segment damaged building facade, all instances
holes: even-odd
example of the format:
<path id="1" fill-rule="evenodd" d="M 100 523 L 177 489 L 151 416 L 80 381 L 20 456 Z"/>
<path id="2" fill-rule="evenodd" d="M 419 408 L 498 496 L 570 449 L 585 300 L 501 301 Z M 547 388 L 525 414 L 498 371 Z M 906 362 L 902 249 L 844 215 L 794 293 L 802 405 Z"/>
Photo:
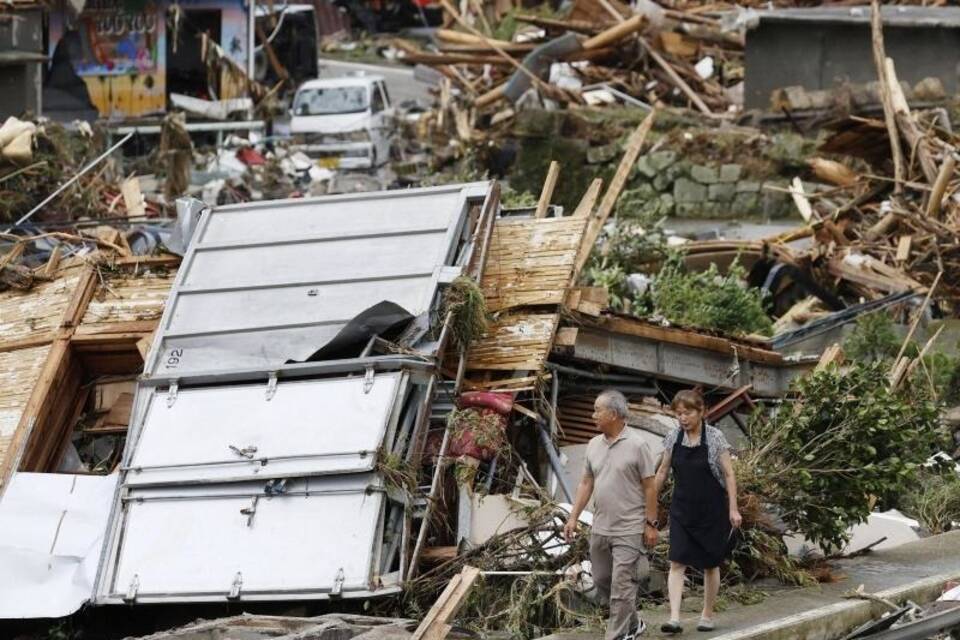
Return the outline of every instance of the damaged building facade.
<path id="1" fill-rule="evenodd" d="M 164 0 L 134 3 L 105 0 L 92 0 L 82 5 L 80 12 L 72 3 L 64 2 L 51 8 L 49 26 L 50 55 L 55 64 L 68 62 L 87 90 L 87 96 L 100 117 L 114 119 L 138 117 L 165 112 L 169 94 L 178 93 L 210 99 L 226 99 L 246 95 L 246 89 L 231 72 L 210 73 L 207 61 L 210 56 L 226 58 L 225 65 L 245 72 L 252 67 L 253 34 L 249 4 L 241 0 L 209 0 L 170 2 Z M 74 84 L 75 93 L 79 93 L 80 85 Z M 66 50 L 58 56 L 58 47 Z"/>

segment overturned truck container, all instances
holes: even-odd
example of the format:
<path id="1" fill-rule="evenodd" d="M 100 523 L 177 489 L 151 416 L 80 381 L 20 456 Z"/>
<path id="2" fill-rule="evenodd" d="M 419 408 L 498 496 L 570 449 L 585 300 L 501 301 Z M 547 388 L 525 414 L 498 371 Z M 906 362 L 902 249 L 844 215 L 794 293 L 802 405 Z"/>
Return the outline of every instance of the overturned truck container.
<path id="1" fill-rule="evenodd" d="M 157 331 L 134 401 L 133 417 L 98 573 L 96 603 L 184 602 L 368 597 L 397 591 L 408 565 L 419 516 L 407 493 L 391 486 L 381 471 L 385 458 L 411 460 L 421 452 L 436 386 L 435 367 L 446 346 L 448 331 L 439 311 L 443 286 L 472 265 L 479 270 L 478 240 L 498 209 L 498 190 L 492 183 L 204 208 Z"/>

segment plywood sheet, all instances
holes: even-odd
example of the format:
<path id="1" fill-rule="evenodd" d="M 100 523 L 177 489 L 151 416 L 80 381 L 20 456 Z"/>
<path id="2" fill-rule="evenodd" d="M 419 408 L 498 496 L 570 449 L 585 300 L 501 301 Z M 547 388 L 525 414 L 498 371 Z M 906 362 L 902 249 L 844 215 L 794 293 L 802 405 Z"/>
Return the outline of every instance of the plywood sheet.
<path id="1" fill-rule="evenodd" d="M 47 334 L 52 338 L 55 330 L 60 326 L 66 309 L 80 279 L 81 269 L 70 269 L 67 273 L 53 281 L 42 283 L 26 291 L 8 290 L 0 293 L 0 347 L 34 338 L 40 338 Z"/>
<path id="2" fill-rule="evenodd" d="M 105 325 L 147 321 L 158 321 L 162 314 L 164 306 L 175 277 L 175 271 L 148 273 L 136 275 L 123 275 L 107 278 L 99 283 L 82 319 L 81 326 L 85 330 L 106 328 Z"/>
<path id="3" fill-rule="evenodd" d="M 540 371 L 549 352 L 559 315 L 555 313 L 541 314 L 516 313 L 503 315 L 492 323 L 487 333 L 470 348 L 467 357 L 467 370 Z"/>
<path id="4" fill-rule="evenodd" d="M 525 305 L 560 305 L 571 282 L 577 254 L 588 219 L 568 217 L 541 219 L 498 219 L 493 231 L 482 282 L 488 309 L 493 312 Z"/>
<path id="5" fill-rule="evenodd" d="M 43 368 L 51 345 L 43 345 L 35 347 L 0 353 L 0 468 L 7 455 L 10 444 L 25 407 Z"/>

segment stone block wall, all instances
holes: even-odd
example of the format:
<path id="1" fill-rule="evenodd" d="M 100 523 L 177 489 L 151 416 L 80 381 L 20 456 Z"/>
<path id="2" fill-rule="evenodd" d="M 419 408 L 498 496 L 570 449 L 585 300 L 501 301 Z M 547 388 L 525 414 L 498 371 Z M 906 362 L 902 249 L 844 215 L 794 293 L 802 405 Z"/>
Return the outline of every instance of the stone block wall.
<path id="1" fill-rule="evenodd" d="M 796 215 L 791 198 L 783 189 L 788 188 L 788 180 L 779 176 L 750 176 L 740 163 L 697 164 L 686 161 L 676 151 L 660 149 L 639 158 L 617 212 L 622 216 L 661 215 L 683 218 L 778 218 Z"/>

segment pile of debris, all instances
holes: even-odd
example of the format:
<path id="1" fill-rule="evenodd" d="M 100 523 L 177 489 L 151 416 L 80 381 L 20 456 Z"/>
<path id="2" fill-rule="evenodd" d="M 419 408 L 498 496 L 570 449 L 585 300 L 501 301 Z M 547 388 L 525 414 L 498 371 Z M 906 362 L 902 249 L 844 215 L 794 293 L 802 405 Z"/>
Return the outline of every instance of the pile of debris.
<path id="1" fill-rule="evenodd" d="M 429 65 L 438 70 L 459 93 L 464 109 L 496 107 L 492 124 L 509 117 L 513 110 L 501 104 L 504 100 L 512 104 L 591 105 L 622 103 L 637 106 L 692 106 L 705 115 L 723 114 L 736 104 L 736 87 L 742 80 L 743 35 L 740 23 L 728 28 L 719 19 L 696 12 L 676 11 L 646 1 L 638 14 L 617 0 L 577 0 L 565 16 L 543 10 L 536 14 L 466 4 L 463 15 L 448 2 L 443 2 L 447 23 L 459 28 L 437 30 L 438 50 L 430 53 L 405 40 L 394 41 L 404 62 Z"/>
<path id="2" fill-rule="evenodd" d="M 10 116 L 0 130 L 0 145 L 3 149 L 5 163 L 0 161 L 0 221 L 20 225 L 32 220 L 53 223 L 86 219 L 116 219 L 157 217 L 162 211 L 162 203 L 143 197 L 136 179 L 125 179 L 115 162 L 105 161 L 120 143 L 107 149 L 107 139 L 103 130 L 79 122 L 73 131 L 51 121 L 23 121 Z"/>

